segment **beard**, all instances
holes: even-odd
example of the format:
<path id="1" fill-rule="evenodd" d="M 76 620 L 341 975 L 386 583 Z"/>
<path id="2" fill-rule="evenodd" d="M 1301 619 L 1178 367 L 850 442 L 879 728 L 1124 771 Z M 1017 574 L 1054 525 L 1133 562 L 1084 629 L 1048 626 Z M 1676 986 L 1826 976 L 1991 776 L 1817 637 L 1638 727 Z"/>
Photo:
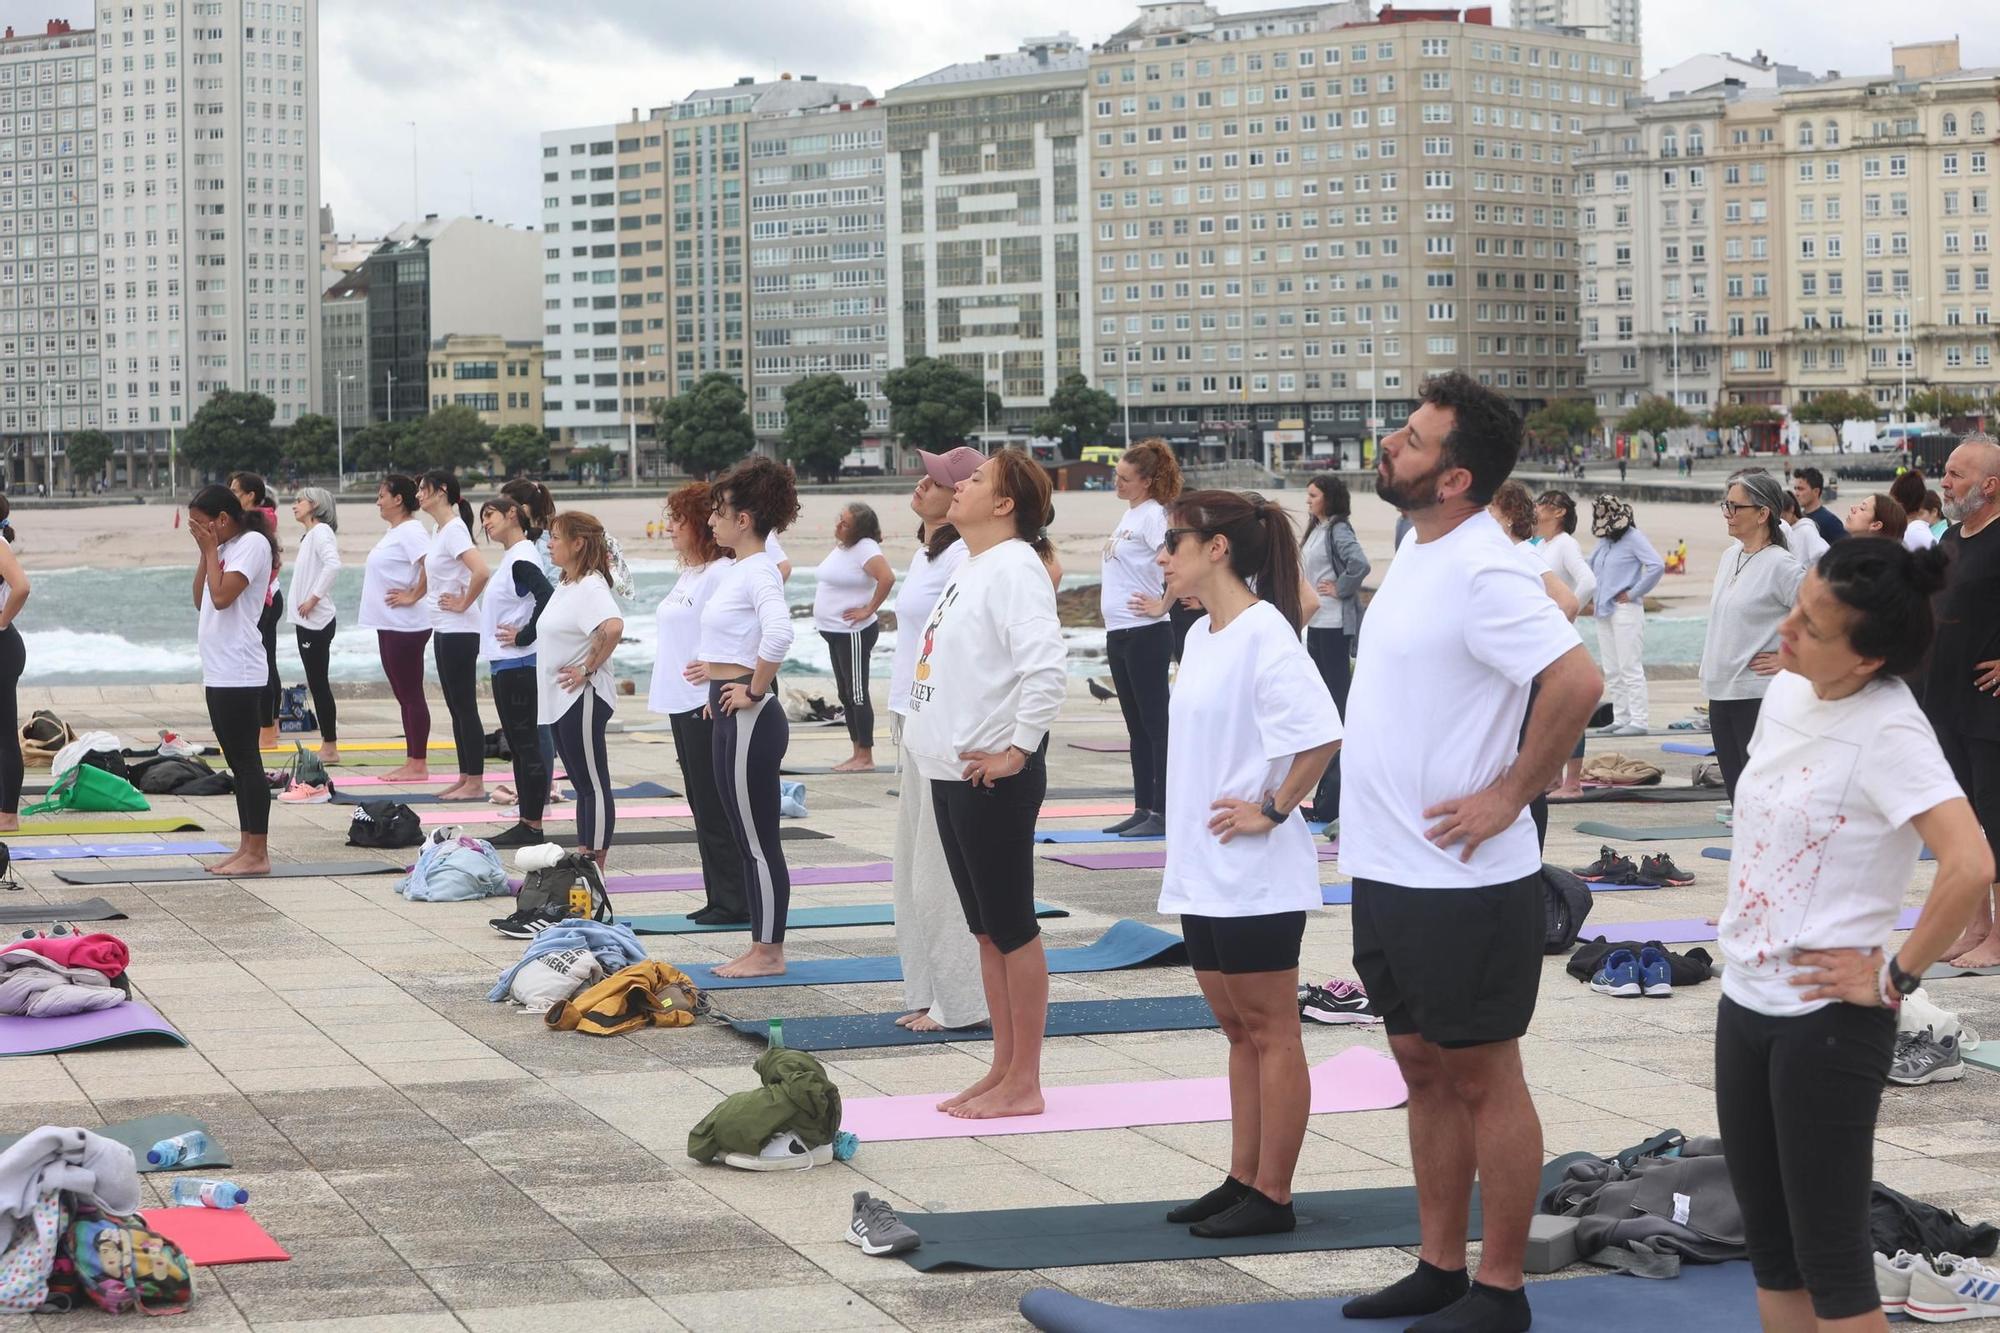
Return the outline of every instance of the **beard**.
<path id="1" fill-rule="evenodd" d="M 1436 485 L 1446 466 L 1441 462 L 1424 475 L 1418 477 L 1398 480 L 1389 473 L 1389 460 L 1385 458 L 1378 463 L 1378 479 L 1376 491 L 1379 498 L 1406 514 L 1432 507 L 1439 503 Z"/>
<path id="2" fill-rule="evenodd" d="M 1946 521 L 1960 523 L 1976 517 L 1985 510 L 1989 502 L 1981 492 L 1974 490 L 1961 500 L 1946 493 L 1941 499 L 1941 511 Z"/>

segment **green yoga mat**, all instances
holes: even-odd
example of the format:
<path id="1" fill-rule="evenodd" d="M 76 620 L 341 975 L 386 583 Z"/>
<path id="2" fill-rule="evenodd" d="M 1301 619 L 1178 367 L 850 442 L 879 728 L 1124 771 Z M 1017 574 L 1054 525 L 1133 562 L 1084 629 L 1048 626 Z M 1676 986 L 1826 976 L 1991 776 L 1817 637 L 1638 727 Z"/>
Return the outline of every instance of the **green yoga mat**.
<path id="1" fill-rule="evenodd" d="M 1980 1045 L 1968 1050 L 1961 1048 L 1961 1055 L 1964 1062 L 1992 1072 L 2000 1072 L 2000 1041 L 1982 1041 Z"/>
<path id="2" fill-rule="evenodd" d="M 215 1131 L 198 1118 L 179 1113 L 163 1113 L 99 1127 L 92 1132 L 132 1148 L 139 1173 L 225 1167 L 233 1166 L 233 1160 L 224 1146 L 218 1142 Z M 173 1167 L 156 1167 L 147 1162 L 147 1152 L 159 1141 L 193 1131 L 201 1131 L 208 1135 L 210 1147 L 206 1152 L 184 1158 Z M 0 1133 L 0 1152 L 23 1136 L 19 1133 Z"/>
<path id="3" fill-rule="evenodd" d="M 840 906 L 796 907 L 790 910 L 786 919 L 787 929 L 894 925 L 893 903 Z M 748 929 L 748 922 L 733 924 L 698 924 L 685 915 L 639 915 L 619 918 L 638 935 L 675 935 L 743 931 Z M 1068 917 L 1069 911 L 1038 900 L 1035 905 L 1037 918 Z"/>
<path id="4" fill-rule="evenodd" d="M 1212 1010 L 1200 995 L 1059 1002 L 1048 1005 L 1045 1036 L 1082 1035 L 1208 1029 L 1218 1026 Z M 993 1039 L 990 1025 L 969 1028 L 914 1032 L 895 1023 L 907 1010 L 875 1014 L 781 1018 L 785 1046 L 808 1051 L 870 1049 Z M 771 1019 L 730 1019 L 733 1029 L 753 1038 L 768 1040 Z"/>
<path id="5" fill-rule="evenodd" d="M 115 818 L 51 819 L 31 819 L 19 829 L 0 833 L 3 838 L 157 832 L 203 831 L 203 826 L 191 819 L 175 817 L 124 820 Z"/>
<path id="6" fill-rule="evenodd" d="M 1690 840 L 1729 836 L 1729 829 L 1712 821 L 1706 823 L 1652 827 L 1632 827 L 1594 821 L 1582 821 L 1575 825 L 1576 831 L 1587 835 L 1639 842 L 1653 842 L 1679 840 Z"/>

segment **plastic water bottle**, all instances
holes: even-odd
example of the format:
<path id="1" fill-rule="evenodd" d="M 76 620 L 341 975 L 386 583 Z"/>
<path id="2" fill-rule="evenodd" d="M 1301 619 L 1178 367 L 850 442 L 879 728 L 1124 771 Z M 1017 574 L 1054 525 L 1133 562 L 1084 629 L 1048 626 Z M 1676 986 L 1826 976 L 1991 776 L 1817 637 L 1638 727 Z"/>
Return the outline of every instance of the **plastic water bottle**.
<path id="1" fill-rule="evenodd" d="M 172 1167 L 191 1157 L 197 1157 L 206 1153 L 211 1145 L 208 1137 L 203 1131 L 195 1130 L 157 1141 L 147 1153 L 147 1163 L 157 1167 Z"/>
<path id="2" fill-rule="evenodd" d="M 219 1209 L 234 1209 L 247 1203 L 249 1195 L 233 1181 L 184 1177 L 173 1180 L 170 1195 L 171 1203 L 178 1208 L 198 1206 Z"/>
<path id="3" fill-rule="evenodd" d="M 783 1032 L 783 1023 L 781 1018 L 771 1018 L 768 1024 L 768 1047 L 774 1049 L 784 1047 Z"/>

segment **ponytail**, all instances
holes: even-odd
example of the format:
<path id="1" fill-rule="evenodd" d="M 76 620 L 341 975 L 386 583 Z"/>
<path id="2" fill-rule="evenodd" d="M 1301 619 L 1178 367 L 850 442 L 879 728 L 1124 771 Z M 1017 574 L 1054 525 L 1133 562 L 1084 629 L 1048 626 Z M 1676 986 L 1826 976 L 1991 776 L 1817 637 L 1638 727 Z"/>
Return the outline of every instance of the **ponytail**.
<path id="1" fill-rule="evenodd" d="M 460 485 L 456 477 L 449 472 L 439 469 L 433 469 L 422 474 L 419 480 L 435 491 L 442 491 L 450 504 L 456 506 L 460 518 L 464 524 L 469 538 L 473 530 L 473 514 L 469 503 L 463 498 Z"/>
<path id="2" fill-rule="evenodd" d="M 1846 634 L 1851 648 L 1859 657 L 1881 659 L 1880 676 L 1905 676 L 1917 668 L 1928 653 L 1935 632 L 1932 599 L 1944 586 L 1950 560 L 1939 545 L 1911 553 L 1899 540 L 1869 534 L 1833 544 L 1817 563 L 1816 572 L 1837 600 L 1850 612 Z"/>
<path id="3" fill-rule="evenodd" d="M 1205 538 L 1220 535 L 1228 538 L 1230 571 L 1253 588 L 1258 598 L 1273 605 L 1296 632 L 1305 624 L 1300 593 L 1303 578 L 1298 549 L 1289 517 L 1282 506 L 1253 492 L 1204 490 L 1184 493 L 1172 507 L 1175 522 L 1194 529 Z"/>
<path id="4" fill-rule="evenodd" d="M 501 489 L 501 494 L 511 497 L 525 506 L 530 516 L 530 525 L 523 525 L 529 540 L 535 540 L 548 528 L 556 513 L 554 501 L 547 487 L 541 483 L 523 478 L 508 482 Z"/>

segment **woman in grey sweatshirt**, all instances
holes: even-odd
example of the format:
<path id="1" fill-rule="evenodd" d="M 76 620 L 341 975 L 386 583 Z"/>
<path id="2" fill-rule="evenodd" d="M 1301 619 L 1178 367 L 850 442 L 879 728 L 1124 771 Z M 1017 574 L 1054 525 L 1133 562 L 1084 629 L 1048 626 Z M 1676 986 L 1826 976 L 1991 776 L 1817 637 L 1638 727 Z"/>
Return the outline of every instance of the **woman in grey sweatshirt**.
<path id="1" fill-rule="evenodd" d="M 1350 680 L 1350 660 L 1357 646 L 1362 613 L 1358 594 L 1372 567 L 1350 523 L 1351 503 L 1347 484 L 1333 473 L 1322 473 L 1310 480 L 1306 491 L 1309 520 L 1300 544 L 1305 579 L 1320 599 L 1319 608 L 1311 614 L 1305 633 L 1307 649 L 1344 719 Z M 1340 784 L 1339 761 L 1337 753 L 1322 779 L 1307 812 L 1308 819 L 1322 821 L 1337 820 Z"/>
<path id="2" fill-rule="evenodd" d="M 1775 478 L 1763 470 L 1750 470 L 1732 476 L 1722 506 L 1731 541 L 1722 553 L 1715 578 L 1701 665 L 1701 681 L 1708 704 L 1712 739 L 1728 795 L 1733 803 L 1738 778 L 1747 764 L 1749 744 L 1770 679 L 1779 670 L 1777 628 L 1791 612 L 1806 570 L 1790 552 L 1783 522 L 1783 490 Z"/>

